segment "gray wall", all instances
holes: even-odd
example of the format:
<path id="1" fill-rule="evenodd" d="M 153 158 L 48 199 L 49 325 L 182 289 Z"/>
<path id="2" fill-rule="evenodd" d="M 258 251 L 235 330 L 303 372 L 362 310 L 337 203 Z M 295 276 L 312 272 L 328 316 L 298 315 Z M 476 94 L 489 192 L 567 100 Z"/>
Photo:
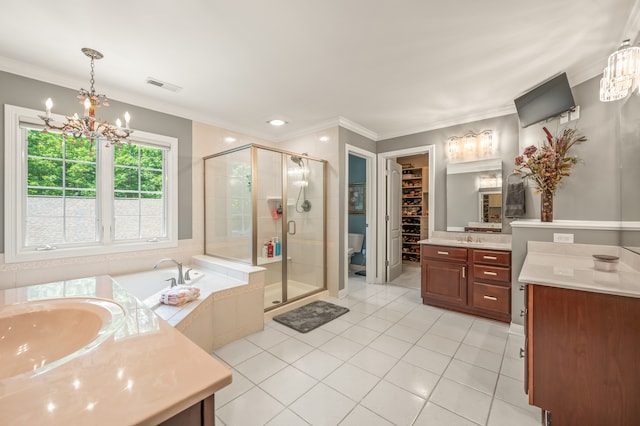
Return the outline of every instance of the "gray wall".
<path id="1" fill-rule="evenodd" d="M 578 122 L 571 122 L 589 139 L 575 149 L 576 153 L 582 160 L 574 168 L 571 176 L 563 180 L 563 184 L 554 197 L 554 220 L 571 220 L 620 221 L 620 188 L 618 127 L 619 104 L 615 102 L 604 103 L 599 101 L 599 76 L 572 88 L 575 100 L 580 107 L 580 118 Z M 620 245 L 620 233 L 616 230 L 598 230 L 514 228 L 512 238 L 512 322 L 523 325 L 523 320 L 520 314 L 524 301 L 522 292 L 518 290 L 521 284 L 518 279 L 527 251 L 526 243 L 530 240 L 534 241 L 553 242 L 553 233 L 565 233 L 574 234 L 574 244 Z M 539 217 L 539 195 L 534 195 L 529 191 L 527 203 L 535 202 L 536 211 L 531 213 L 528 209 L 528 217 Z M 523 138 L 528 145 L 535 132 L 540 133 L 541 124 L 523 130 Z M 557 119 L 545 125 L 553 134 L 560 126 Z"/>
<path id="2" fill-rule="evenodd" d="M 637 187 L 640 181 L 640 96 L 634 94 L 621 103 L 620 121 L 621 167 L 621 191 L 621 220 L 640 222 L 640 192 Z M 640 232 L 627 230 L 621 233 L 621 245 L 635 252 L 640 254 Z"/>
<path id="3" fill-rule="evenodd" d="M 588 138 L 587 142 L 575 146 L 574 153 L 580 158 L 580 162 L 573 167 L 571 176 L 564 178 L 554 198 L 554 220 L 562 219 L 569 220 L 620 220 L 619 171 L 619 150 L 617 125 L 619 105 L 615 102 L 599 102 L 599 76 L 572 88 L 575 101 L 580 107 L 580 119 L 569 123 L 572 127 L 576 126 L 580 132 Z M 544 136 L 542 129 L 543 125 L 538 124 L 520 130 L 521 148 L 542 141 Z M 533 185 L 529 185 L 526 201 L 527 205 L 527 218 L 539 218 L 540 196 L 533 194 Z M 555 135 L 564 127 L 557 119 L 544 125 Z"/>
<path id="4" fill-rule="evenodd" d="M 599 101 L 599 76 L 572 88 L 575 100 L 580 107 L 580 120 L 569 122 L 588 138 L 587 142 L 577 146 L 574 152 L 582 160 L 573 168 L 572 175 L 564 179 L 554 199 L 554 220 L 574 220 L 619 221 L 621 216 L 618 129 L 619 106 L 615 103 L 604 103 Z M 500 157 L 503 162 L 503 179 L 514 170 L 514 158 L 521 153 L 524 147 L 533 144 L 539 144 L 544 138 L 543 125 L 534 125 L 521 130 L 516 114 L 380 141 L 378 144 L 378 153 L 432 144 L 436 145 L 435 193 L 435 206 L 429 210 L 435 214 L 435 230 L 446 230 L 446 141 L 449 136 L 463 134 L 469 130 L 491 129 L 499 133 Z M 522 293 L 519 289 L 518 277 L 526 254 L 526 241 L 553 241 L 553 232 L 573 233 L 575 243 L 589 244 L 620 245 L 620 235 L 618 231 L 596 230 L 513 228 L 507 226 L 502 232 L 512 232 L 513 243 L 512 248 L 512 321 L 522 325 L 520 310 L 523 304 Z M 540 196 L 534 194 L 533 186 L 530 182 L 526 196 L 527 218 L 539 218 Z M 554 135 L 564 127 L 557 119 L 544 124 Z"/>
<path id="5" fill-rule="evenodd" d="M 192 235 L 192 172 L 191 168 L 192 158 L 192 121 L 127 104 L 110 99 L 110 106 L 97 109 L 97 115 L 101 118 L 113 122 L 127 110 L 132 115 L 131 126 L 134 130 L 139 130 L 178 138 L 179 142 L 178 178 L 179 206 L 179 216 L 178 239 L 190 239 Z M 0 128 L 4 129 L 4 104 L 6 104 L 44 111 L 44 102 L 50 96 L 54 102 L 53 113 L 72 115 L 75 112 L 82 113 L 82 107 L 76 98 L 78 90 L 65 88 L 40 81 L 0 71 L 0 102 L 3 106 L 3 113 L 0 117 Z M 0 166 L 2 170 L 0 177 L 0 227 L 0 241 L 4 241 L 4 130 L 1 137 L 2 145 L 0 152 Z M 99 85 L 97 91 L 101 92 Z"/>
<path id="6" fill-rule="evenodd" d="M 514 158 L 518 155 L 519 123 L 516 114 L 511 114 L 505 116 L 497 117 L 400 137 L 384 140 L 378 142 L 378 153 L 431 145 L 435 145 L 435 168 L 434 172 L 435 182 L 430 182 L 430 188 L 435 191 L 435 197 L 434 206 L 430 206 L 429 213 L 434 214 L 435 230 L 446 231 L 446 167 L 448 163 L 447 152 L 447 139 L 452 136 L 461 136 L 469 131 L 493 130 L 499 145 L 498 157 L 502 160 L 503 179 L 514 170 Z M 503 232 L 510 233 L 510 225 L 503 226 Z"/>

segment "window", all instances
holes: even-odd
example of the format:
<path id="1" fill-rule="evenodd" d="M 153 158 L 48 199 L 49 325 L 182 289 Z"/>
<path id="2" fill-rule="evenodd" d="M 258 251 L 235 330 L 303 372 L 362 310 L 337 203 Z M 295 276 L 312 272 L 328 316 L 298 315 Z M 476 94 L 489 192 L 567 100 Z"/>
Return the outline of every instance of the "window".
<path id="1" fill-rule="evenodd" d="M 44 132 L 37 111 L 5 105 L 5 262 L 11 262 L 59 258 L 177 246 L 177 139 L 138 131 L 132 133 L 131 143 L 107 148 L 102 142 L 62 137 L 59 133 Z"/>

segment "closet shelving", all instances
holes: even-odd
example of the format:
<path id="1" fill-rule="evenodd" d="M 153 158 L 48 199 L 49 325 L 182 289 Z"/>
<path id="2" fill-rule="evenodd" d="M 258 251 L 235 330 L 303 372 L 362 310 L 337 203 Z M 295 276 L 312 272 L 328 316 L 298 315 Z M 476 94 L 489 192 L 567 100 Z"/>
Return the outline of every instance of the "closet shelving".
<path id="1" fill-rule="evenodd" d="M 405 262 L 420 262 L 420 249 L 419 240 L 427 238 L 426 231 L 426 219 L 428 215 L 427 202 L 428 185 L 427 176 L 428 167 L 414 167 L 410 164 L 402 164 L 403 167 L 402 174 L 402 257 Z"/>

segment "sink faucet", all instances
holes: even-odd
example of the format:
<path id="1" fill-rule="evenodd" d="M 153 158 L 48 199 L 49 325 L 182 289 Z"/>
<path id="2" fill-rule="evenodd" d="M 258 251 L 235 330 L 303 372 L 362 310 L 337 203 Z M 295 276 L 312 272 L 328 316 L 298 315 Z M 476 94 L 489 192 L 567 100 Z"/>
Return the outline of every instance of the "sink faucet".
<path id="1" fill-rule="evenodd" d="M 466 240 L 468 242 L 473 242 L 473 239 L 470 233 L 467 233 Z"/>
<path id="2" fill-rule="evenodd" d="M 158 269 L 159 265 L 167 261 L 172 262 L 177 266 L 178 270 L 178 277 L 177 284 L 180 285 L 184 285 L 185 283 L 184 275 L 183 274 L 182 263 L 176 261 L 176 260 L 169 258 L 164 258 L 157 262 L 153 269 Z M 175 285 L 173 281 L 172 282 L 172 287 L 176 286 Z"/>

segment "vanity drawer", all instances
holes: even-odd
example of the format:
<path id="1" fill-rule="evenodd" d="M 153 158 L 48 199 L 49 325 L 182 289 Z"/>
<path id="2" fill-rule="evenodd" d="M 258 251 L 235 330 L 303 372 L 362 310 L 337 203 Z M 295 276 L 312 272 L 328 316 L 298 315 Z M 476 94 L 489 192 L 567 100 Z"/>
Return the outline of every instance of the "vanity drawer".
<path id="1" fill-rule="evenodd" d="M 511 262 L 511 253 L 503 251 L 481 250 L 473 249 L 473 263 L 480 263 L 496 265 L 510 266 Z"/>
<path id="2" fill-rule="evenodd" d="M 474 282 L 473 287 L 473 305 L 474 307 L 501 313 L 508 314 L 510 313 L 510 288 L 501 286 Z"/>
<path id="3" fill-rule="evenodd" d="M 511 272 L 510 268 L 495 266 L 477 264 L 473 264 L 473 269 L 474 279 L 479 280 L 488 280 L 504 282 L 508 285 L 511 280 Z"/>
<path id="4" fill-rule="evenodd" d="M 435 246 L 422 244 L 422 258 L 445 259 L 461 261 L 467 261 L 467 248 L 459 248 L 447 246 Z"/>

